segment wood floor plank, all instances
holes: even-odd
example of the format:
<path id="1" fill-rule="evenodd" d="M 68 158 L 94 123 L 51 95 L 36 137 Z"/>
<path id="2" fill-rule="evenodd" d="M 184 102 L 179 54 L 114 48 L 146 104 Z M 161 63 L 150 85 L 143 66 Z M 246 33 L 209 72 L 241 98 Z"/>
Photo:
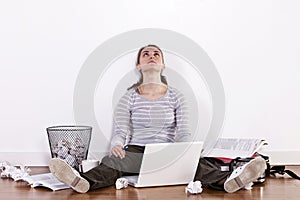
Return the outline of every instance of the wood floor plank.
<path id="1" fill-rule="evenodd" d="M 123 200 L 127 199 L 134 200 L 155 200 L 159 199 L 168 200 L 200 200 L 204 199 L 229 200 L 253 199 L 276 200 L 298 200 L 300 197 L 300 181 L 289 177 L 285 175 L 286 176 L 278 176 L 274 178 L 268 178 L 264 184 L 254 186 L 252 190 L 241 190 L 231 194 L 221 191 L 206 189 L 200 194 L 196 195 L 187 195 L 184 191 L 185 185 L 147 188 L 136 188 L 130 187 L 120 190 L 116 190 L 114 186 L 89 192 L 85 194 L 80 194 L 75 192 L 70 189 L 58 191 L 54 192 L 45 188 L 31 188 L 23 182 L 15 182 L 11 179 L 0 179 L 0 199 L 9 200 L 25 199 L 36 200 L 62 200 L 66 199 L 79 200 L 91 200 L 95 199 L 114 200 Z M 42 167 L 31 167 L 33 174 L 45 173 L 48 172 L 48 168 Z M 292 170 L 299 174 L 300 174 L 300 166 L 288 166 L 287 168 Z"/>

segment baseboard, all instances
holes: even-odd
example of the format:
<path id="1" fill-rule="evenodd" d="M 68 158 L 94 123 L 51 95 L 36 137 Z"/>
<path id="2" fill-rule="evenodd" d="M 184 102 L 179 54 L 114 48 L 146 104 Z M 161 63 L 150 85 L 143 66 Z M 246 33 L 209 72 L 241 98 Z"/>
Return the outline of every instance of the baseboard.
<path id="1" fill-rule="evenodd" d="M 49 161 L 51 158 L 51 156 L 49 152 L 0 152 L 0 160 L 1 162 L 6 161 L 14 165 L 36 166 L 47 166 L 49 165 Z"/>
<path id="2" fill-rule="evenodd" d="M 51 156 L 49 152 L 0 152 L 0 162 L 7 161 L 15 165 L 19 165 L 21 164 L 27 166 L 48 166 Z M 269 156 L 271 165 L 300 165 L 300 151 L 267 151 L 262 153 Z M 103 152 L 102 153 L 96 152 L 90 152 L 88 158 L 89 159 L 96 159 L 101 160 L 101 158 L 107 153 Z"/>
<path id="3" fill-rule="evenodd" d="M 273 165 L 300 165 L 300 151 L 266 151 L 265 154 L 269 156 L 270 160 L 270 164 Z"/>
<path id="4" fill-rule="evenodd" d="M 17 166 L 21 165 L 28 166 L 47 166 L 49 165 L 49 161 L 51 158 L 51 156 L 50 152 L 0 152 L 0 162 L 2 162 L 6 161 L 12 164 Z M 102 158 L 106 153 L 93 152 L 89 152 L 88 159 L 96 159 L 101 160 Z"/>

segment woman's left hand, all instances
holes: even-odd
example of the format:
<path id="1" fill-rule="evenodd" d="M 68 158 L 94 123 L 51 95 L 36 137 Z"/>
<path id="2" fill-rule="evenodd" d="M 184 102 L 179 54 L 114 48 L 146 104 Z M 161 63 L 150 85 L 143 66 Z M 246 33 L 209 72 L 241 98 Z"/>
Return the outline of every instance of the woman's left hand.
<path id="1" fill-rule="evenodd" d="M 111 151 L 112 154 L 116 157 L 120 157 L 121 159 L 125 158 L 125 151 L 121 145 L 117 145 L 113 147 Z"/>

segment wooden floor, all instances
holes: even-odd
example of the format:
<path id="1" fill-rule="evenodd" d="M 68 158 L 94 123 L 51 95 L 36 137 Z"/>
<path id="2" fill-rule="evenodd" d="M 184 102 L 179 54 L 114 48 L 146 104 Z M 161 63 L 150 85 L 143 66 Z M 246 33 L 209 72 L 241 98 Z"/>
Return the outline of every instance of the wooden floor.
<path id="1" fill-rule="evenodd" d="M 8 200 L 15 199 L 46 200 L 62 200 L 60 199 L 85 200 L 99 199 L 110 200 L 121 200 L 125 199 L 136 200 L 144 199 L 149 200 L 153 199 L 154 200 L 198 200 L 207 199 L 238 200 L 242 199 L 246 200 L 250 199 L 279 200 L 300 200 L 300 181 L 290 178 L 286 176 L 279 176 L 275 178 L 268 178 L 264 184 L 255 186 L 249 191 L 245 190 L 241 190 L 235 193 L 230 194 L 225 192 L 206 189 L 200 194 L 196 195 L 187 195 L 184 191 L 185 185 L 177 186 L 146 188 L 141 188 L 137 189 L 132 187 L 120 190 L 116 190 L 114 186 L 89 192 L 85 194 L 80 194 L 75 192 L 70 189 L 52 192 L 54 191 L 43 188 L 32 188 L 28 186 L 23 182 L 15 182 L 11 179 L 0 179 L 0 199 Z M 48 168 L 42 167 L 35 168 L 31 167 L 33 174 L 48 172 Z M 300 166 L 288 166 L 287 168 L 292 170 L 298 174 L 300 174 Z"/>

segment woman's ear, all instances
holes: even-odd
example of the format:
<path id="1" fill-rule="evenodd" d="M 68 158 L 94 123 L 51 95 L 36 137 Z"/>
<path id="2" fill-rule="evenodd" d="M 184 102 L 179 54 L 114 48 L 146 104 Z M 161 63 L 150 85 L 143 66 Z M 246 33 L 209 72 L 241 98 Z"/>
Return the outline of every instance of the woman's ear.
<path id="1" fill-rule="evenodd" d="M 136 67 L 136 68 L 139 72 L 141 70 L 140 65 L 141 64 L 137 64 Z"/>

